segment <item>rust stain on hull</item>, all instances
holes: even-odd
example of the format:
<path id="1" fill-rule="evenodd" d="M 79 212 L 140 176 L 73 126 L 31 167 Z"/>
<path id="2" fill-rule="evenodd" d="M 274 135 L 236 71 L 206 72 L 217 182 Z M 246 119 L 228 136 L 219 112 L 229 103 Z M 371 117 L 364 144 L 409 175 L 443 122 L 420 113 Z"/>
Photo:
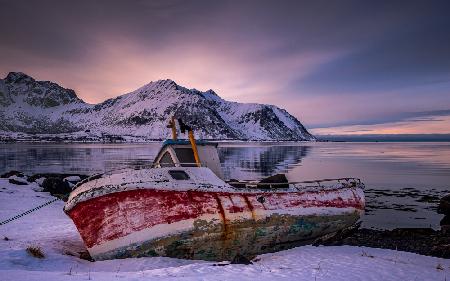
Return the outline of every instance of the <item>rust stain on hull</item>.
<path id="1" fill-rule="evenodd" d="M 225 211 L 223 207 L 219 197 L 217 196 L 219 195 L 215 195 L 214 197 L 216 200 L 219 213 L 222 221 L 223 229 L 224 230 L 223 233 L 224 238 L 226 238 L 227 228 L 228 228 L 227 223 L 227 219 L 225 213 Z"/>
<path id="2" fill-rule="evenodd" d="M 256 220 L 256 216 L 255 211 L 253 206 L 246 195 L 242 195 L 242 198 L 243 196 L 245 203 L 246 201 L 247 206 L 251 213 L 252 218 L 255 222 Z"/>

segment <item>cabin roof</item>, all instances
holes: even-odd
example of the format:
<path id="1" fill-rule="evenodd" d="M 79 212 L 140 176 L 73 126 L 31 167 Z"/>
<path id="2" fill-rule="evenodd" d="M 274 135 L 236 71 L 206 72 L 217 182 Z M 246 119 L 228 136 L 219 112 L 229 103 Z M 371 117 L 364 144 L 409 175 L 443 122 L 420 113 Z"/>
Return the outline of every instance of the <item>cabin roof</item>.
<path id="1" fill-rule="evenodd" d="M 190 141 L 185 139 L 178 139 L 176 140 L 170 139 L 164 141 L 161 150 L 166 147 L 172 145 L 190 145 Z M 200 140 L 196 140 L 196 145 L 211 145 L 217 147 L 218 145 L 218 143 L 211 142 Z"/>

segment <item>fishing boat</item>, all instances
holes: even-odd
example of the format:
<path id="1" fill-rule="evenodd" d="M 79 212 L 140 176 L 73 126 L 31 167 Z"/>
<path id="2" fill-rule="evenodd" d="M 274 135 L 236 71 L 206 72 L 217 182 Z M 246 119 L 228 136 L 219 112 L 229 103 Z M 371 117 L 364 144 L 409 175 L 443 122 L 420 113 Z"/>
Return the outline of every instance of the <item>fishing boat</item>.
<path id="1" fill-rule="evenodd" d="M 77 184 L 64 207 L 64 211 L 74 222 L 92 258 L 96 260 L 149 256 L 164 256 L 178 258 L 220 261 L 231 260 L 238 255 L 249 257 L 311 243 L 320 238 L 333 235 L 355 224 L 364 211 L 365 202 L 362 182 L 354 178 L 330 179 L 290 183 L 284 175 L 278 175 L 259 181 L 225 180 L 222 173 L 216 143 L 195 140 L 193 131 L 180 120 L 181 132 L 188 131 L 189 138 L 185 140 L 177 138 L 176 120 L 171 118 L 172 138 L 164 142 L 151 168 L 127 169 L 95 175 Z"/>

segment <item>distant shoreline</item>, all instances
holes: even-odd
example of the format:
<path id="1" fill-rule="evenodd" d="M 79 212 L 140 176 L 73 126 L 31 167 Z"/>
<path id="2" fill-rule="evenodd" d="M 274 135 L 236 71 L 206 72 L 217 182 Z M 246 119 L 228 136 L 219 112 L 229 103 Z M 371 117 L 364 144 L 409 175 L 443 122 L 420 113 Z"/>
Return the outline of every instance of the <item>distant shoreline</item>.
<path id="1" fill-rule="evenodd" d="M 358 139 L 340 140 L 328 140 L 306 141 L 285 141 L 263 140 L 222 140 L 204 139 L 200 139 L 221 144 L 228 144 L 226 143 L 235 144 L 264 144 L 268 145 L 275 144 L 294 144 L 333 143 L 450 143 L 450 139 L 440 140 L 369 140 Z M 91 140 L 87 141 L 83 140 L 0 140 L 0 144 L 13 144 L 17 143 L 26 144 L 144 144 L 161 143 L 165 140 L 148 140 L 126 141 L 113 141 Z"/>
<path id="2" fill-rule="evenodd" d="M 389 135 L 375 134 L 368 134 L 366 135 L 316 135 L 318 141 L 346 142 L 450 142 L 450 134 L 393 134 Z"/>
<path id="3" fill-rule="evenodd" d="M 266 140 L 224 139 L 203 139 L 208 141 L 222 143 L 264 143 L 268 144 L 273 143 L 299 143 L 334 142 L 338 143 L 345 142 L 349 142 L 353 143 L 358 142 L 371 143 L 384 142 L 382 143 L 391 142 L 395 143 L 404 142 L 450 142 L 450 134 L 395 134 L 390 135 L 369 134 L 365 135 L 316 135 L 316 140 Z M 166 139 L 157 139 L 147 138 L 144 136 L 122 135 L 92 134 L 88 133 L 76 134 L 69 133 L 65 134 L 40 134 L 14 133 L 8 134 L 4 133 L 0 135 L 0 143 L 112 143 L 159 143 Z"/>

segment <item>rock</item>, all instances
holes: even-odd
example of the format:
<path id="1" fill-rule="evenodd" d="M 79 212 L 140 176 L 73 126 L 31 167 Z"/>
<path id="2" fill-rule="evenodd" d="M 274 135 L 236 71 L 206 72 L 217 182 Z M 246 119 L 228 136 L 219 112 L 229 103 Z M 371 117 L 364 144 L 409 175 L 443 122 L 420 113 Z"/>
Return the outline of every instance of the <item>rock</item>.
<path id="1" fill-rule="evenodd" d="M 9 181 L 9 183 L 17 185 L 27 185 L 29 184 L 25 179 L 15 176 L 11 177 L 10 177 L 8 181 Z"/>
<path id="2" fill-rule="evenodd" d="M 249 265 L 253 263 L 249 260 L 249 259 L 242 255 L 238 254 L 237 254 L 231 262 L 231 264 L 242 264 Z"/>
<path id="3" fill-rule="evenodd" d="M 447 216 L 443 216 L 445 217 L 440 221 L 441 231 L 445 233 L 449 233 L 450 235 L 450 217 L 449 215 L 445 215 Z"/>
<path id="4" fill-rule="evenodd" d="M 396 250 L 412 252 L 424 255 L 430 255 L 438 257 L 447 258 L 450 252 L 450 236 L 446 233 L 442 226 L 442 230 L 434 230 L 430 228 L 405 228 L 389 230 L 359 229 L 347 237 L 343 239 L 337 235 L 328 241 L 322 241 L 321 245 L 340 245 L 363 246 L 376 248 L 380 248 Z M 446 219 L 443 223 L 447 223 Z"/>
<path id="5" fill-rule="evenodd" d="M 42 185 L 44 193 L 45 192 L 50 192 L 50 194 L 55 195 L 63 195 L 63 197 L 68 197 L 69 194 L 72 190 L 68 182 L 64 181 L 60 178 L 51 177 L 45 179 Z"/>
<path id="6" fill-rule="evenodd" d="M 440 220 L 440 225 L 443 226 L 445 225 L 450 226 L 450 217 L 448 214 L 446 217 L 445 215 L 441 221 Z"/>
<path id="7" fill-rule="evenodd" d="M 28 181 L 31 182 L 35 182 L 37 179 L 42 178 L 51 178 L 49 177 L 55 178 L 59 178 L 62 180 L 66 178 L 70 178 L 70 182 L 71 181 L 75 179 L 75 177 L 79 177 L 81 180 L 86 178 L 88 177 L 87 175 L 75 174 L 67 174 L 49 173 L 38 173 L 40 174 L 35 174 L 29 177 L 28 176 Z"/>
<path id="8" fill-rule="evenodd" d="M 440 201 L 437 212 L 440 214 L 449 215 L 450 215 L 450 194 L 444 196 Z"/>
<path id="9" fill-rule="evenodd" d="M 432 247 L 430 253 L 431 255 L 447 259 L 450 258 L 450 244 L 442 244 L 444 245 L 440 245 L 434 246 Z"/>
<path id="10" fill-rule="evenodd" d="M 5 173 L 1 175 L 0 174 L 0 178 L 8 178 L 14 176 L 20 177 L 24 177 L 24 174 L 18 171 L 12 170 L 12 171 Z"/>

